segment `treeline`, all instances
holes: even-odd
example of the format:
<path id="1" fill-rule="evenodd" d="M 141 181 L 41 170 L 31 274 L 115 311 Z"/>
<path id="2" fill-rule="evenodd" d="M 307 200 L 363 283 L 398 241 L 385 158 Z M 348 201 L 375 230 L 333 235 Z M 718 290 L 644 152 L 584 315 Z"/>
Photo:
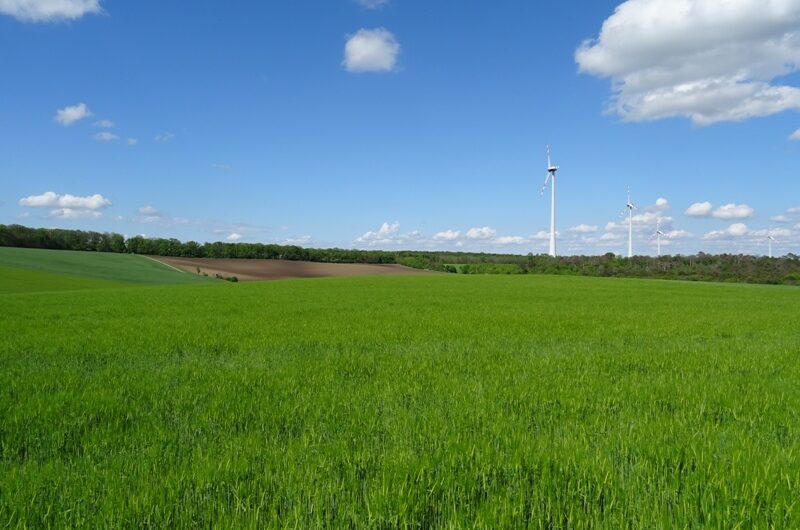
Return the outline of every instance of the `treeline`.
<path id="1" fill-rule="evenodd" d="M 506 262 L 487 261 L 462 264 L 454 260 L 444 266 L 444 271 L 465 274 L 553 274 L 610 277 L 625 277 L 709 281 L 800 285 L 800 256 L 792 254 L 778 258 L 728 254 L 714 255 L 707 254 L 662 256 L 658 258 L 646 256 L 635 256 L 631 258 L 623 258 L 612 253 L 599 256 L 572 256 L 554 258 L 546 255 L 508 256 Z"/>
<path id="2" fill-rule="evenodd" d="M 312 249 L 289 245 L 215 242 L 211 243 L 185 242 L 174 239 L 134 237 L 126 239 L 121 234 L 59 229 L 31 228 L 19 225 L 0 225 L 0 246 L 69 250 L 128 253 L 180 257 L 260 259 L 277 259 L 337 263 L 400 264 L 416 268 L 463 274 L 550 274 L 619 277 L 627 277 L 800 285 L 800 256 L 792 254 L 778 258 L 770 258 L 745 255 L 712 255 L 708 254 L 664 256 L 657 258 L 642 256 L 623 258 L 611 253 L 600 256 L 571 256 L 554 258 L 547 255 L 527 255 L 426 251 L 373 251 L 346 249 Z"/>

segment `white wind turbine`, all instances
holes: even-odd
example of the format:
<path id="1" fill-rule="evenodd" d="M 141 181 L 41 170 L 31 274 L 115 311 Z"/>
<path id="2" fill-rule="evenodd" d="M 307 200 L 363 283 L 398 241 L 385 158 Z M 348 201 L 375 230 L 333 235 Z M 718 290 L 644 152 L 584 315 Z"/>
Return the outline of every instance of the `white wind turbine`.
<path id="1" fill-rule="evenodd" d="M 772 244 L 775 239 L 772 235 L 770 230 L 767 235 L 768 247 L 768 257 L 771 258 L 773 257 L 772 250 Z"/>
<path id="2" fill-rule="evenodd" d="M 663 237 L 664 233 L 660 228 L 660 219 L 661 218 L 657 219 L 656 233 L 657 241 L 657 256 L 660 257 L 661 255 L 661 237 L 662 235 Z"/>
<path id="3" fill-rule="evenodd" d="M 633 257 L 632 242 L 632 211 L 637 208 L 635 206 L 631 201 L 630 194 L 630 189 L 628 188 L 627 196 L 628 196 L 626 207 L 628 215 L 628 225 L 629 230 L 628 247 L 628 256 L 629 258 Z M 623 212 L 624 215 L 624 209 Z"/>
<path id="4" fill-rule="evenodd" d="M 547 176 L 540 193 L 543 194 L 548 184 L 548 181 L 551 181 L 551 219 L 550 234 L 549 255 L 553 257 L 557 256 L 556 249 L 556 209 L 555 205 L 556 187 L 556 173 L 559 169 L 559 166 L 551 164 L 550 147 L 548 144 L 547 149 Z"/>

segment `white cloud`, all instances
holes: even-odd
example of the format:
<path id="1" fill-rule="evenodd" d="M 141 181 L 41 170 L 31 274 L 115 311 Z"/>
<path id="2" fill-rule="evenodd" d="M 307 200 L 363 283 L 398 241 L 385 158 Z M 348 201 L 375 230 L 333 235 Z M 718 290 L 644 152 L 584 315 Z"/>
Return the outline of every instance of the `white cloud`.
<path id="1" fill-rule="evenodd" d="M 770 217 L 770 221 L 780 223 L 788 223 L 790 222 L 790 218 L 785 215 L 777 215 Z"/>
<path id="2" fill-rule="evenodd" d="M 138 209 L 138 213 L 142 215 L 149 216 L 161 216 L 159 210 L 152 206 L 148 205 L 142 207 Z"/>
<path id="3" fill-rule="evenodd" d="M 283 240 L 278 243 L 282 245 L 305 246 L 310 245 L 313 241 L 312 236 L 308 235 L 305 235 L 294 238 L 288 238 Z"/>
<path id="4" fill-rule="evenodd" d="M 240 241 L 243 237 L 243 235 L 235 232 L 233 232 L 226 237 L 227 241 L 236 242 Z"/>
<path id="5" fill-rule="evenodd" d="M 458 239 L 461 235 L 460 231 L 453 230 L 449 228 L 448 230 L 435 234 L 432 238 L 436 241 L 453 241 Z"/>
<path id="6" fill-rule="evenodd" d="M 174 139 L 176 135 L 174 133 L 168 132 L 164 132 L 166 133 L 159 134 L 154 137 L 154 141 L 161 143 L 166 143 L 170 142 Z"/>
<path id="7" fill-rule="evenodd" d="M 372 245 L 379 244 L 390 244 L 400 242 L 394 237 L 399 230 L 400 224 L 398 221 L 392 223 L 384 222 L 377 231 L 368 231 L 358 238 L 357 237 L 356 242 L 365 243 Z"/>
<path id="8" fill-rule="evenodd" d="M 390 3 L 390 0 L 356 0 L 359 4 L 368 9 L 377 9 L 387 5 Z"/>
<path id="9" fill-rule="evenodd" d="M 737 204 L 730 203 L 717 208 L 712 214 L 713 217 L 719 219 L 740 219 L 749 218 L 754 215 L 754 209 L 746 204 L 737 205 Z"/>
<path id="10" fill-rule="evenodd" d="M 721 121 L 739 121 L 758 116 L 766 116 L 790 109 L 800 109 L 800 88 L 772 83 L 775 79 L 800 69 L 800 2 L 792 0 L 627 0 L 603 23 L 598 39 L 582 43 L 574 55 L 580 71 L 612 80 L 613 95 L 609 110 L 630 121 L 645 121 L 678 116 L 689 117 L 695 124 L 706 125 Z"/>
<path id="11" fill-rule="evenodd" d="M 601 241 L 616 241 L 620 239 L 620 236 L 617 234 L 606 232 L 600 238 Z"/>
<path id="12" fill-rule="evenodd" d="M 75 219 L 98 218 L 102 216 L 100 212 L 92 210 L 65 208 L 61 208 L 50 211 L 49 217 L 63 219 Z"/>
<path id="13" fill-rule="evenodd" d="M 479 227 L 471 228 L 466 232 L 466 236 L 468 239 L 479 240 L 485 240 L 490 239 L 496 235 L 496 230 L 487 226 Z"/>
<path id="14" fill-rule="evenodd" d="M 681 239 L 690 237 L 693 235 L 689 232 L 684 230 L 673 230 L 665 233 L 661 236 L 669 240 Z"/>
<path id="15" fill-rule="evenodd" d="M 498 245 L 519 245 L 528 244 L 529 240 L 520 236 L 500 236 L 494 239 L 494 243 Z"/>
<path id="16" fill-rule="evenodd" d="M 102 131 L 95 134 L 93 138 L 98 141 L 105 142 L 113 141 L 118 139 L 118 136 L 110 132 L 106 131 Z"/>
<path id="17" fill-rule="evenodd" d="M 136 138 L 128 138 L 127 140 L 127 144 L 130 146 L 134 146 L 138 144 L 139 140 Z"/>
<path id="18" fill-rule="evenodd" d="M 93 114 L 85 103 L 80 103 L 73 106 L 68 106 L 61 109 L 57 110 L 54 120 L 64 126 L 68 126 L 80 120 L 93 116 Z M 4 0 L 0 0 L 1 3 Z"/>
<path id="19" fill-rule="evenodd" d="M 787 209 L 787 213 L 794 214 L 800 213 L 800 206 L 796 207 L 794 207 Z"/>
<path id="20" fill-rule="evenodd" d="M 9 15 L 21 21 L 30 22 L 45 22 L 77 19 L 88 13 L 101 13 L 100 0 L 0 0 L 0 13 Z"/>
<path id="21" fill-rule="evenodd" d="M 385 72 L 392 71 L 395 67 L 400 46 L 391 32 L 383 28 L 378 28 L 369 30 L 361 28 L 354 34 L 349 36 L 345 46 L 345 56 L 342 64 L 349 72 Z"/>
<path id="22" fill-rule="evenodd" d="M 693 217 L 706 217 L 710 215 L 712 211 L 713 207 L 710 202 L 706 201 L 707 202 L 696 203 L 692 204 L 685 212 L 685 215 Z"/>
<path id="23" fill-rule="evenodd" d="M 94 121 L 93 126 L 99 128 L 113 128 L 115 124 L 113 122 L 109 120 L 104 119 L 102 120 Z"/>
<path id="24" fill-rule="evenodd" d="M 800 128 L 790 135 L 789 139 L 793 141 L 800 141 Z"/>
<path id="25" fill-rule="evenodd" d="M 569 228 L 568 232 L 574 233 L 578 233 L 583 234 L 597 232 L 598 228 L 596 225 L 581 224 L 576 226 Z"/>
<path id="26" fill-rule="evenodd" d="M 547 241 L 550 239 L 550 235 L 549 231 L 540 230 L 531 237 L 531 239 L 538 241 Z M 556 235 L 560 235 L 558 231 L 556 231 Z"/>
<path id="27" fill-rule="evenodd" d="M 746 235 L 748 232 L 748 227 L 742 223 L 734 223 L 724 230 L 717 230 L 709 232 L 703 236 L 703 239 L 709 240 L 710 239 L 719 239 L 729 237 L 740 237 Z"/>
<path id="28" fill-rule="evenodd" d="M 57 207 L 70 209 L 89 210 L 98 210 L 106 207 L 112 204 L 111 201 L 99 194 L 81 197 L 68 194 L 62 195 L 49 191 L 37 196 L 31 196 L 23 198 L 18 201 L 19 206 L 30 207 Z"/>
<path id="29" fill-rule="evenodd" d="M 663 198 L 658 198 L 656 201 L 655 206 L 661 209 L 665 209 L 669 208 L 669 204 L 667 199 Z"/>
<path id="30" fill-rule="evenodd" d="M 784 228 L 777 228 L 773 229 L 765 229 L 753 231 L 749 233 L 750 236 L 758 238 L 765 238 L 769 235 L 772 235 L 774 237 L 784 237 L 782 238 L 790 237 L 792 234 L 791 230 Z"/>

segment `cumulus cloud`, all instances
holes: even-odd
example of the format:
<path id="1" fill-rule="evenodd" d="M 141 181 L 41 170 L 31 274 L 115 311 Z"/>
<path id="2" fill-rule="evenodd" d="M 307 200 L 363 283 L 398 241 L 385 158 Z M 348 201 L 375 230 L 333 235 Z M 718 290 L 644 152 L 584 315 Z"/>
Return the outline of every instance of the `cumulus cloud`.
<path id="1" fill-rule="evenodd" d="M 466 233 L 466 238 L 474 240 L 486 240 L 490 239 L 496 235 L 496 230 L 488 226 L 478 227 L 470 228 Z"/>
<path id="2" fill-rule="evenodd" d="M 461 235 L 460 231 L 453 230 L 449 228 L 448 230 L 435 234 L 432 238 L 436 241 L 453 241 L 458 239 Z"/>
<path id="3" fill-rule="evenodd" d="M 685 215 L 693 217 L 707 217 L 711 215 L 713 208 L 712 204 L 709 201 L 703 202 L 695 203 L 688 207 L 686 211 L 685 210 Z"/>
<path id="4" fill-rule="evenodd" d="M 793 141 L 800 141 L 800 128 L 790 135 L 789 139 Z"/>
<path id="5" fill-rule="evenodd" d="M 609 232 L 605 232 L 600 238 L 601 241 L 615 241 L 619 240 L 621 236 L 617 234 Z"/>
<path id="6" fill-rule="evenodd" d="M 787 209 L 787 212 L 791 214 L 795 214 L 800 213 L 800 206 L 796 207 L 794 207 Z"/>
<path id="7" fill-rule="evenodd" d="M 750 232 L 749 235 L 758 238 L 765 238 L 770 235 L 774 237 L 781 237 L 786 238 L 791 236 L 792 234 L 791 230 L 784 228 L 776 228 L 772 229 L 763 229 Z"/>
<path id="8" fill-rule="evenodd" d="M 67 126 L 71 125 L 76 122 L 89 117 L 93 116 L 93 114 L 85 103 L 79 103 L 79 104 L 58 109 L 53 120 L 62 125 Z M 0 0 L 1 3 L 4 0 Z"/>
<path id="9" fill-rule="evenodd" d="M 777 215 L 770 217 L 770 221 L 780 223 L 787 223 L 791 222 L 790 218 L 785 215 Z"/>
<path id="10" fill-rule="evenodd" d="M 550 234 L 548 231 L 540 230 L 532 236 L 532 239 L 538 241 L 548 241 L 550 238 Z M 556 235 L 558 236 L 560 232 L 556 231 Z"/>
<path id="11" fill-rule="evenodd" d="M 793 0 L 626 0 L 604 22 L 597 38 L 583 43 L 576 51 L 575 58 L 581 72 L 612 79 L 613 96 L 608 109 L 628 121 L 644 121 L 681 116 L 689 118 L 698 126 L 723 121 L 739 121 L 754 117 L 771 115 L 789 109 L 800 109 L 800 89 L 774 81 L 800 68 L 800 2 Z"/>
<path id="12" fill-rule="evenodd" d="M 518 236 L 500 236 L 494 239 L 494 243 L 498 245 L 521 245 L 526 244 L 530 241 L 524 237 Z"/>
<path id="13" fill-rule="evenodd" d="M 693 236 L 690 232 L 683 230 L 670 230 L 672 231 L 665 232 L 662 237 L 667 238 L 665 239 L 672 240 L 686 238 Z"/>
<path id="14" fill-rule="evenodd" d="M 92 136 L 96 141 L 107 142 L 113 141 L 118 139 L 118 136 L 110 132 L 106 131 L 101 131 Z"/>
<path id="15" fill-rule="evenodd" d="M 583 234 L 596 232 L 599 228 L 595 225 L 581 224 L 576 226 L 575 226 L 568 229 L 568 232 L 575 233 Z"/>
<path id="16" fill-rule="evenodd" d="M 736 204 L 730 203 L 717 208 L 712 214 L 713 217 L 719 219 L 743 219 L 752 217 L 755 213 L 753 208 L 745 204 L 738 205 Z"/>
<path id="17" fill-rule="evenodd" d="M 368 231 L 356 239 L 356 242 L 361 243 L 365 243 L 370 245 L 383 244 L 390 244 L 398 242 L 394 237 L 398 232 L 400 227 L 400 223 L 396 221 L 393 223 L 384 222 L 377 231 Z"/>
<path id="18" fill-rule="evenodd" d="M 51 191 L 38 195 L 34 195 L 23 198 L 18 201 L 19 206 L 30 207 L 55 207 L 82 210 L 98 210 L 111 205 L 111 201 L 99 194 L 87 196 L 76 196 L 68 194 L 61 195 Z"/>
<path id="19" fill-rule="evenodd" d="M 734 223 L 724 230 L 717 230 L 706 233 L 702 238 L 707 240 L 714 239 L 719 239 L 731 237 L 740 237 L 746 235 L 748 232 L 748 227 L 742 223 Z"/>
<path id="20" fill-rule="evenodd" d="M 101 12 L 100 0 L 0 0 L 0 13 L 12 16 L 18 20 L 26 22 L 46 22 L 77 19 L 87 14 Z"/>
<path id="21" fill-rule="evenodd" d="M 354 34 L 349 36 L 345 46 L 343 65 L 348 72 L 386 72 L 394 70 L 400 50 L 400 46 L 393 34 L 384 28 L 368 29 L 361 28 Z"/>
<path id="22" fill-rule="evenodd" d="M 104 119 L 93 122 L 93 126 L 99 128 L 113 128 L 115 124 L 112 121 L 105 119 Z"/>
<path id="23" fill-rule="evenodd" d="M 243 237 L 243 235 L 235 232 L 233 232 L 226 237 L 227 241 L 236 242 L 240 241 Z"/>
<path id="24" fill-rule="evenodd" d="M 93 210 L 66 208 L 54 209 L 49 213 L 49 217 L 67 220 L 76 219 L 98 218 L 102 216 L 100 212 Z"/>

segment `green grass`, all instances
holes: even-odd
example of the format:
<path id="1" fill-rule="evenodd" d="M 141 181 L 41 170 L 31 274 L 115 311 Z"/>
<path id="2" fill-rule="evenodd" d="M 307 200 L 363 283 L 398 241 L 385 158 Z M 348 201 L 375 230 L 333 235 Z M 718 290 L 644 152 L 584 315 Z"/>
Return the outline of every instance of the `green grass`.
<path id="1" fill-rule="evenodd" d="M 568 277 L 440 276 L 324 279 L 254 283 L 145 287 L 0 295 L 0 527 L 168 527 L 661 528 L 800 528 L 800 344 L 796 324 L 800 302 L 796 288 Z"/>
<path id="2" fill-rule="evenodd" d="M 0 294 L 48 291 L 58 291 L 82 289 L 89 289 L 119 287 L 129 285 L 124 283 L 107 280 L 101 280 L 71 275 L 47 273 L 25 269 L 0 266 Z"/>
<path id="3" fill-rule="evenodd" d="M 0 267 L 20 269 L 50 274 L 75 276 L 81 278 L 140 284 L 174 284 L 193 283 L 213 281 L 194 274 L 180 272 L 164 264 L 142 256 L 127 254 L 72 251 L 0 247 Z M 83 288 L 91 286 L 88 281 Z"/>

